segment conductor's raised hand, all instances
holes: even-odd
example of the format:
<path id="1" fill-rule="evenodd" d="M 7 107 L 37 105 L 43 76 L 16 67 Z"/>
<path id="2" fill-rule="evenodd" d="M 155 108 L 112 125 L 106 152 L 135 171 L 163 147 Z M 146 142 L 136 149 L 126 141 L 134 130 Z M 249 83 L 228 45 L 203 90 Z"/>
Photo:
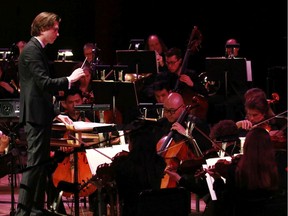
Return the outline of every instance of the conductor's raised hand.
<path id="1" fill-rule="evenodd" d="M 85 76 L 84 70 L 81 68 L 77 68 L 77 70 L 76 68 L 68 78 L 71 83 L 73 83 L 80 79 L 81 77 Z"/>

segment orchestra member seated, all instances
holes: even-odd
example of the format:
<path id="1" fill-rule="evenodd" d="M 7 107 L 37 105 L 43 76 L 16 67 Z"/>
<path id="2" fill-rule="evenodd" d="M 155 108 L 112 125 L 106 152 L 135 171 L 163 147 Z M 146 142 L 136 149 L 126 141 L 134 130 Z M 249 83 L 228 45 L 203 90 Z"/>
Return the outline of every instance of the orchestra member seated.
<path id="1" fill-rule="evenodd" d="M 208 169 L 207 171 L 214 179 L 213 188 L 216 193 L 217 199 L 215 211 L 213 215 L 225 215 L 229 216 L 256 215 L 266 216 L 275 215 L 286 215 L 286 207 L 287 201 L 286 194 L 283 196 L 279 179 L 279 174 L 275 157 L 274 149 L 268 132 L 259 126 L 250 130 L 247 134 L 244 146 L 244 154 L 233 158 L 231 162 L 225 161 L 227 160 L 218 161 L 213 169 Z M 226 184 L 220 177 L 226 178 Z"/>
<path id="2" fill-rule="evenodd" d="M 212 148 L 212 144 L 209 138 L 210 128 L 205 122 L 189 113 L 189 106 L 185 106 L 182 96 L 178 93 L 172 92 L 167 97 L 164 102 L 164 118 L 161 122 L 162 136 L 157 145 L 158 153 L 162 155 L 166 158 L 166 154 L 174 156 L 166 159 L 167 166 L 165 178 L 162 182 L 162 187 L 176 187 L 179 179 L 171 178 L 168 176 L 174 171 L 179 172 L 180 175 L 187 171 L 187 165 L 191 165 L 193 166 L 188 166 L 188 174 L 193 178 L 194 173 L 200 168 L 205 161 L 205 158 L 210 157 L 210 155 L 205 155 L 205 152 Z M 165 146 L 168 140 L 166 141 L 168 135 L 171 135 L 171 141 L 167 150 Z M 175 151 L 173 147 L 175 144 L 179 150 Z M 197 189 L 190 188 L 190 190 L 196 191 Z M 179 161 L 181 164 L 173 163 Z M 165 181 L 168 179 L 167 184 Z"/>
<path id="3" fill-rule="evenodd" d="M 9 142 L 9 137 L 6 135 L 2 133 L 4 132 L 0 131 L 0 155 L 6 154 L 5 153 L 7 146 L 8 148 Z"/>
<path id="4" fill-rule="evenodd" d="M 276 134 L 281 135 L 285 135 L 285 133 L 287 126 L 287 120 L 282 118 L 278 118 L 271 112 L 270 107 L 266 98 L 258 96 L 259 97 L 251 97 L 247 98 L 244 105 L 246 114 L 246 119 L 236 122 L 237 127 L 241 130 L 239 136 L 245 136 L 245 135 L 249 129 L 250 130 L 252 127 L 259 126 L 264 128 L 272 135 Z"/>

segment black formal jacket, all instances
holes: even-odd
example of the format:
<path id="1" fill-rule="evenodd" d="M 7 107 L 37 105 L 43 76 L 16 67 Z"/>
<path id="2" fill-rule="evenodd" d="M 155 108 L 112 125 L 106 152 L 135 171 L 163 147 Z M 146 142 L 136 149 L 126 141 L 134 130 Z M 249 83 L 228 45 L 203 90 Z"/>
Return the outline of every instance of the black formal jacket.
<path id="1" fill-rule="evenodd" d="M 19 122 L 22 123 L 28 122 L 40 125 L 47 125 L 51 124 L 55 116 L 59 114 L 54 111 L 53 100 L 53 95 L 59 90 L 64 90 L 68 88 L 68 79 L 64 77 L 53 79 L 50 76 L 49 63 L 44 51 L 44 50 L 38 40 L 34 37 L 32 37 L 23 50 L 20 56 L 18 65 L 19 71 L 21 91 L 20 94 L 20 118 Z"/>

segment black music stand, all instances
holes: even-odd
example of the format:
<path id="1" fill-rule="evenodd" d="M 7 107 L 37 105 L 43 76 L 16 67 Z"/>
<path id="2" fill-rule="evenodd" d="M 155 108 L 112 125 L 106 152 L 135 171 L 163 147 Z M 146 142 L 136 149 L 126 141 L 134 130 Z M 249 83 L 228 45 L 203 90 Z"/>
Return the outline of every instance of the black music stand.
<path id="1" fill-rule="evenodd" d="M 117 64 L 122 65 L 127 65 L 128 67 L 126 71 L 123 72 L 126 73 L 136 73 L 138 78 L 138 74 L 149 73 L 155 74 L 158 73 L 158 70 L 155 51 L 139 50 L 116 50 L 116 56 Z"/>
<path id="2" fill-rule="evenodd" d="M 112 107 L 114 120 L 116 120 L 116 108 L 123 114 L 121 115 L 128 113 L 126 112 L 134 108 L 137 108 L 138 104 L 138 98 L 136 90 L 135 83 L 131 82 L 110 81 L 106 81 L 92 80 L 92 88 L 94 95 L 94 99 L 96 104 L 110 104 L 110 107 Z"/>
<path id="3" fill-rule="evenodd" d="M 220 81 L 220 83 L 224 83 L 224 88 L 225 97 L 227 98 L 229 94 L 233 94 L 233 92 L 239 96 L 243 94 L 246 91 L 248 83 L 247 84 L 248 79 L 247 78 L 246 59 L 244 58 L 234 58 L 212 57 L 207 57 L 205 63 L 206 70 L 208 81 Z"/>

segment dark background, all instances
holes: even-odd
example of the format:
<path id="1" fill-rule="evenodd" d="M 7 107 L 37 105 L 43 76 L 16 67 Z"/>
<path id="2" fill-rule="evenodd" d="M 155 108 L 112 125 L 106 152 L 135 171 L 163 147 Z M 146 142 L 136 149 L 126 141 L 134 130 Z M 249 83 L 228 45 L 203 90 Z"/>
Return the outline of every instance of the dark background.
<path id="1" fill-rule="evenodd" d="M 82 51 L 84 43 L 89 42 L 96 43 L 101 50 L 101 60 L 107 64 L 115 64 L 115 50 L 128 49 L 130 39 L 135 38 L 146 39 L 152 33 L 158 34 L 165 42 L 168 47 L 176 46 L 185 51 L 188 40 L 194 25 L 198 26 L 203 36 L 202 47 L 206 56 L 224 56 L 225 41 L 230 38 L 237 38 L 241 45 L 240 55 L 252 61 L 253 79 L 253 86 L 265 89 L 269 97 L 272 91 L 276 90 L 280 95 L 280 100 L 283 99 L 286 105 L 287 97 L 287 0 L 253 2 L 247 0 L 237 1 L 210 1 L 206 0 L 198 1 L 181 0 L 173 1 L 140 0 L 136 1 L 126 0 L 45 0 L 11 0 L 1 3 L 1 17 L 0 48 L 9 47 L 18 40 L 30 40 L 30 26 L 35 16 L 42 11 L 51 11 L 57 13 L 62 19 L 60 26 L 60 35 L 53 45 L 47 46 L 47 52 L 52 61 L 57 59 L 57 49 L 72 49 L 74 54 L 73 61 L 83 61 L 84 57 Z"/>

